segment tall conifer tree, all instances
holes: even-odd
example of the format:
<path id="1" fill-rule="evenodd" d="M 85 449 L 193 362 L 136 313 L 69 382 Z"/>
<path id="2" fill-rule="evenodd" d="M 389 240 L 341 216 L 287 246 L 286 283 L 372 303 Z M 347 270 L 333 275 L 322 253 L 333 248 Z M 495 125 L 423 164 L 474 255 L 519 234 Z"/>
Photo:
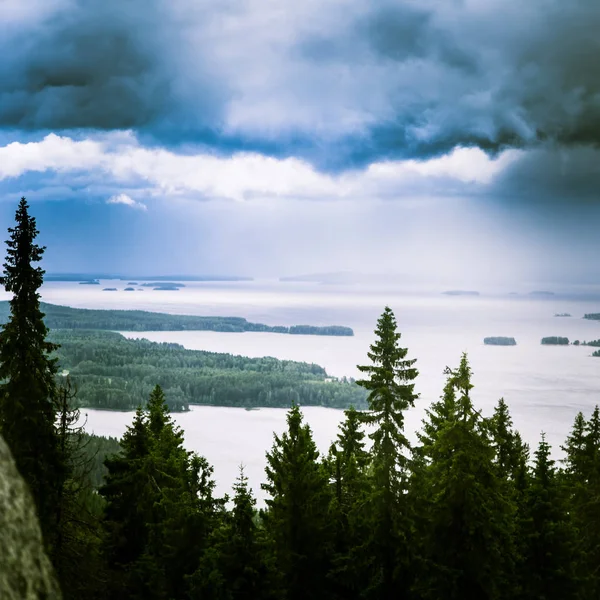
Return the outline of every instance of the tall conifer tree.
<path id="1" fill-rule="evenodd" d="M 513 569 L 514 505 L 504 480 L 498 476 L 487 423 L 474 408 L 470 396 L 471 384 L 471 371 L 465 354 L 457 370 L 447 370 L 448 384 L 455 387 L 456 399 L 453 410 L 450 403 L 444 407 L 444 418 L 429 423 L 427 439 L 433 441 L 424 448 L 427 459 L 425 469 L 419 474 L 425 479 L 418 484 L 424 500 L 420 505 L 426 513 L 426 518 L 420 520 L 417 537 L 422 546 L 420 568 L 416 589 L 422 598 L 434 600 L 461 600 L 465 598 L 492 599 L 508 597 Z"/>
<path id="2" fill-rule="evenodd" d="M 408 566 L 409 558 L 407 537 L 410 529 L 408 510 L 405 493 L 407 488 L 410 444 L 404 433 L 404 411 L 411 407 L 418 396 L 414 391 L 414 381 L 419 374 L 414 365 L 417 359 L 407 359 L 408 350 L 399 346 L 401 335 L 398 331 L 395 316 L 390 308 L 386 307 L 377 323 L 375 342 L 371 346 L 368 356 L 373 364 L 357 368 L 369 377 L 356 382 L 369 391 L 368 402 L 369 410 L 363 413 L 363 421 L 375 429 L 370 436 L 373 442 L 372 459 L 373 490 L 369 509 L 373 522 L 371 542 L 371 551 L 376 561 L 370 593 L 374 596 L 385 600 L 401 596 L 408 588 Z"/>
<path id="3" fill-rule="evenodd" d="M 30 488 L 36 504 L 46 544 L 51 548 L 56 527 L 59 490 L 65 475 L 61 459 L 55 423 L 56 415 L 56 359 L 50 357 L 57 346 L 47 341 L 48 330 L 43 320 L 44 315 L 40 309 L 40 295 L 38 291 L 43 282 L 44 270 L 35 264 L 41 260 L 45 249 L 34 242 L 38 234 L 35 218 L 30 215 L 28 203 L 22 197 L 16 212 L 16 225 L 8 230 L 10 234 L 2 283 L 7 291 L 13 294 L 10 304 L 10 317 L 0 332 L 0 405 L 0 420 L 1 432 L 11 449 L 18 468 Z"/>
<path id="4" fill-rule="evenodd" d="M 267 455 L 267 483 L 261 485 L 270 497 L 266 500 L 267 510 L 264 515 L 266 529 L 273 540 L 276 562 L 286 589 L 286 599 L 291 600 L 313 600 L 330 598 L 325 582 L 329 568 L 330 538 L 329 507 L 330 496 L 325 468 L 319 462 L 319 453 L 313 440 L 309 426 L 302 423 L 302 415 L 298 406 L 294 404 L 287 416 L 288 430 L 280 436 L 276 435 L 272 449 Z"/>

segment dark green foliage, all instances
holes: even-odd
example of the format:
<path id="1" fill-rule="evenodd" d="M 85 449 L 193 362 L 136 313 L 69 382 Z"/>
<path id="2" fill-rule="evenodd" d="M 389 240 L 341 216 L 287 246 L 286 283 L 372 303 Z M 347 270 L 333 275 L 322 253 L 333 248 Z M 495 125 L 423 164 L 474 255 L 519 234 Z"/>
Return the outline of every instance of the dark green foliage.
<path id="1" fill-rule="evenodd" d="M 399 346 L 400 336 L 394 314 L 387 306 L 377 323 L 376 340 L 371 346 L 368 355 L 373 364 L 358 367 L 360 371 L 367 374 L 369 378 L 356 382 L 369 391 L 368 402 L 369 410 L 362 415 L 362 421 L 375 428 L 370 437 L 373 442 L 372 454 L 372 491 L 366 505 L 372 522 L 369 550 L 374 559 L 374 572 L 370 586 L 371 593 L 376 597 L 386 599 L 395 597 L 407 587 L 409 563 L 408 538 L 411 527 L 405 493 L 407 489 L 410 445 L 404 433 L 404 411 L 413 405 L 417 396 L 414 392 L 414 381 L 418 374 L 414 359 L 406 359 L 408 350 Z"/>
<path id="2" fill-rule="evenodd" d="M 528 449 L 523 442 L 519 433 L 514 430 L 508 407 L 503 398 L 501 398 L 498 403 L 494 411 L 493 417 L 490 421 L 490 428 L 492 443 L 495 453 L 495 463 L 497 467 L 499 476 L 506 480 L 516 481 L 524 465 L 527 461 L 528 453 Z"/>
<path id="3" fill-rule="evenodd" d="M 535 460 L 530 485 L 525 494 L 525 507 L 522 530 L 524 551 L 522 586 L 524 599 L 536 600 L 542 598 L 546 600 L 569 600 L 577 598 L 576 563 L 576 543 L 577 535 L 566 501 L 566 495 L 558 480 L 554 466 L 554 462 L 550 457 L 550 447 L 542 434 L 542 439 L 535 453 Z"/>
<path id="4" fill-rule="evenodd" d="M 2 280 L 5 289 L 13 294 L 10 304 L 10 316 L 0 332 L 0 422 L 1 432 L 12 451 L 17 467 L 29 486 L 36 504 L 46 544 L 51 547 L 54 541 L 60 487 L 66 477 L 54 425 L 56 413 L 56 387 L 55 383 L 56 361 L 49 356 L 57 347 L 46 339 L 48 332 L 40 308 L 38 288 L 42 285 L 44 270 L 33 265 L 41 260 L 45 248 L 34 243 L 38 233 L 34 218 L 29 215 L 27 202 L 22 198 L 16 212 L 16 226 L 9 229 L 10 235 Z"/>
<path id="5" fill-rule="evenodd" d="M 513 558 L 514 508 L 504 481 L 498 477 L 487 423 L 473 407 L 470 397 L 471 383 L 471 370 L 464 355 L 458 370 L 447 370 L 448 380 L 445 397 L 450 399 L 449 387 L 454 387 L 456 396 L 452 402 L 444 401 L 433 414 L 435 418 L 426 425 L 426 444 L 422 449 L 426 466 L 422 468 L 418 489 L 427 515 L 419 520 L 420 566 L 415 588 L 421 598 L 457 600 L 465 598 L 491 599 L 505 597 L 510 588 Z"/>
<path id="6" fill-rule="evenodd" d="M 290 410 L 287 417 L 288 429 L 280 436 L 275 435 L 272 450 L 267 454 L 266 483 L 261 486 L 270 495 L 266 501 L 267 509 L 264 513 L 265 528 L 273 543 L 276 566 L 281 575 L 287 600 L 313 600 L 329 598 L 326 582 L 330 560 L 331 529 L 329 518 L 330 494 L 326 470 L 318 461 L 319 457 L 309 426 L 302 423 L 302 415 L 298 406 L 294 405 Z"/>
<path id="7" fill-rule="evenodd" d="M 118 333 L 110 332 L 61 330 L 52 332 L 51 339 L 61 344 L 58 354 L 60 367 L 68 370 L 78 389 L 78 401 L 84 406 L 107 409 L 132 410 L 144 403 L 155 385 L 159 384 L 165 391 L 170 409 L 174 411 L 188 410 L 190 404 L 254 407 L 286 407 L 293 403 L 344 408 L 352 404 L 362 407 L 366 393 L 352 381 L 344 379 L 327 381 L 327 372 L 318 365 L 268 358 L 253 358 L 185 349 L 182 345 L 126 339 Z"/>
<path id="8" fill-rule="evenodd" d="M 341 424 L 336 443 L 332 444 L 326 461 L 331 489 L 330 515 L 332 527 L 332 567 L 330 575 L 331 597 L 347 600 L 361 597 L 368 580 L 370 561 L 364 557 L 362 547 L 364 540 L 369 537 L 370 520 L 365 519 L 364 508 L 371 493 L 371 479 L 368 474 L 370 460 L 369 453 L 365 450 L 364 433 L 361 427 L 361 414 L 352 407 L 345 412 L 346 418 Z"/>
<path id="9" fill-rule="evenodd" d="M 274 580 L 268 568 L 268 546 L 264 531 L 258 526 L 254 500 L 246 478 L 241 467 L 239 477 L 234 486 L 233 507 L 224 518 L 222 526 L 216 529 L 211 537 L 209 546 L 202 557 L 199 568 L 189 579 L 189 595 L 191 599 L 200 598 L 204 600 L 260 600 L 270 598 L 277 599 L 277 588 L 273 588 Z"/>
<path id="10" fill-rule="evenodd" d="M 128 429 L 121 442 L 122 452 L 106 461 L 108 472 L 105 485 L 100 490 L 106 501 L 104 525 L 106 533 L 105 550 L 111 577 L 110 598 L 184 598 L 186 586 L 185 579 L 197 569 L 200 555 L 218 521 L 222 503 L 213 498 L 214 483 L 211 478 L 212 470 L 204 459 L 191 454 L 183 448 L 183 432 L 173 424 L 167 408 L 162 390 L 157 386 L 152 393 L 146 410 L 138 409 L 133 424 Z"/>
<path id="11" fill-rule="evenodd" d="M 585 420 L 583 414 L 579 413 L 576 417 L 572 431 L 563 448 L 566 454 L 564 476 L 565 486 L 568 492 L 569 507 L 578 535 L 577 549 L 579 562 L 578 573 L 585 591 L 583 598 L 596 598 L 600 593 L 600 574 L 597 567 L 600 562 L 600 408 L 596 406 L 589 420 Z"/>
<path id="12" fill-rule="evenodd" d="M 133 331 L 207 331 L 230 332 L 267 332 L 289 334 L 335 336 L 353 336 L 353 329 L 342 326 L 326 326 L 320 327 L 305 325 L 289 326 L 270 326 L 259 323 L 252 323 L 241 317 L 209 317 L 186 315 L 177 315 L 136 310 L 115 310 L 83 309 L 45 303 L 40 303 L 45 315 L 44 321 L 49 329 L 71 329 Z M 9 316 L 9 306 L 7 302 L 0 302 L 0 322 L 5 322 Z M 118 288 L 104 288 L 115 292 Z M 174 288 L 164 287 L 164 289 L 176 289 Z"/>
<path id="13" fill-rule="evenodd" d="M 105 465 L 105 459 L 120 452 L 121 448 L 118 438 L 99 436 L 92 434 L 82 433 L 82 445 L 86 458 L 88 479 L 93 489 L 97 490 L 103 485 L 105 477 L 108 471 Z"/>
<path id="14" fill-rule="evenodd" d="M 569 345 L 569 339 L 565 337 L 552 336 L 542 338 L 541 343 L 543 345 Z"/>

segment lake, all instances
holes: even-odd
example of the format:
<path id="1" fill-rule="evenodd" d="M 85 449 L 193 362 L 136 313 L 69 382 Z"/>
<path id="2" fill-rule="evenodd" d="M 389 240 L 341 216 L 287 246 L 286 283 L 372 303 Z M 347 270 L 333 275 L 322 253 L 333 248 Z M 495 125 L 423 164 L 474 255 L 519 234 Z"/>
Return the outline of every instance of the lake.
<path id="1" fill-rule="evenodd" d="M 600 323 L 582 319 L 583 313 L 600 312 L 600 299 L 562 296 L 539 297 L 502 295 L 448 296 L 437 293 L 421 294 L 392 287 L 363 289 L 355 286 L 269 281 L 218 283 L 187 282 L 180 291 L 122 291 L 128 281 L 102 281 L 100 287 L 55 281 L 42 286 L 42 300 L 82 308 L 139 309 L 178 314 L 237 316 L 272 325 L 345 325 L 354 328 L 355 337 L 325 337 L 259 333 L 167 332 L 125 333 L 129 336 L 180 343 L 188 348 L 314 362 L 325 367 L 332 376 L 358 376 L 356 365 L 365 363 L 377 318 L 387 303 L 395 311 L 402 337 L 401 343 L 409 349 L 409 356 L 418 360 L 419 376 L 416 390 L 422 395 L 407 417 L 407 429 L 413 436 L 427 405 L 442 394 L 444 366 L 457 366 L 462 352 L 468 352 L 473 372 L 473 397 L 476 406 L 489 415 L 500 396 L 508 402 L 515 424 L 529 443 L 536 445 L 543 430 L 557 455 L 578 410 L 588 414 L 600 400 L 600 359 L 590 357 L 591 347 L 552 347 L 539 345 L 542 337 L 554 335 L 587 341 L 600 338 Z M 214 466 L 220 492 L 229 490 L 240 463 L 244 463 L 254 491 L 260 496 L 259 484 L 263 479 L 264 453 L 272 444 L 272 432 L 285 429 L 285 410 L 270 409 L 252 411 L 230 408 L 196 407 L 189 413 L 175 416 L 178 423 L 185 429 L 187 446 L 205 455 Z M 320 449 L 325 452 L 335 436 L 342 412 L 315 407 L 303 409 Z M 88 410 L 88 429 L 104 435 L 121 435 L 133 415 Z M 484 336 L 515 336 L 517 347 L 483 346 Z M 103 287 L 118 287 L 118 292 L 103 292 Z M 571 318 L 553 317 L 562 312 L 573 314 Z"/>

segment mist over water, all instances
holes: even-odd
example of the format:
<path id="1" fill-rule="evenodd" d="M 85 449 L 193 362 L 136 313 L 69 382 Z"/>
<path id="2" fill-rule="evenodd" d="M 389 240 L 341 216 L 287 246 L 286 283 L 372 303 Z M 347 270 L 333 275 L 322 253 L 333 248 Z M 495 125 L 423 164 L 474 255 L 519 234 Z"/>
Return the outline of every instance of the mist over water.
<path id="1" fill-rule="evenodd" d="M 440 396 L 444 382 L 443 368 L 457 366 L 462 352 L 467 352 L 474 372 L 472 397 L 477 408 L 488 416 L 501 396 L 508 402 L 516 426 L 531 445 L 536 445 L 543 430 L 557 457 L 578 410 L 588 414 L 600 400 L 600 359 L 590 357 L 593 348 L 578 346 L 540 346 L 540 338 L 553 335 L 588 341 L 600 338 L 600 323 L 581 319 L 585 313 L 600 312 L 600 299 L 562 296 L 539 297 L 507 295 L 460 297 L 395 289 L 365 289 L 360 287 L 276 282 L 188 283 L 180 291 L 122 291 L 128 282 L 102 282 L 100 286 L 87 286 L 70 283 L 47 283 L 42 290 L 43 301 L 85 308 L 140 309 L 181 314 L 237 316 L 268 324 L 348 325 L 354 329 L 355 337 L 325 337 L 260 333 L 172 332 L 125 333 L 129 336 L 179 343 L 188 348 L 313 362 L 324 366 L 330 375 L 358 377 L 357 364 L 367 364 L 366 356 L 377 318 L 387 303 L 395 312 L 402 335 L 401 342 L 416 360 L 420 373 L 415 389 L 422 395 L 406 416 L 406 427 L 412 440 L 428 404 Z M 193 407 L 190 413 L 175 415 L 176 421 L 185 429 L 187 446 L 205 455 L 214 466 L 219 492 L 227 492 L 236 476 L 239 463 L 244 463 L 254 492 L 261 498 L 260 484 L 264 479 L 264 453 L 271 447 L 273 431 L 280 433 L 285 429 L 285 409 L 261 409 L 257 411 L 216 407 Z M 303 411 L 321 451 L 326 452 L 336 435 L 342 411 L 307 406 Z M 122 435 L 133 414 L 86 410 L 88 429 L 102 435 Z M 483 346 L 484 336 L 512 336 L 518 341 L 515 347 Z M 118 292 L 103 292 L 102 287 L 119 287 Z M 556 318 L 554 313 L 570 313 L 572 318 Z"/>

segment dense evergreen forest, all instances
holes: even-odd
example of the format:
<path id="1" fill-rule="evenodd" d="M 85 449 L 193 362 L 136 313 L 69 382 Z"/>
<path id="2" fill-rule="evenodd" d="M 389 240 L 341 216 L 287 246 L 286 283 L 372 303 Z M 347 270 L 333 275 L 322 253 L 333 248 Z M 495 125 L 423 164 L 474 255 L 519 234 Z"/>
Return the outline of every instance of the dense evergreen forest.
<path id="1" fill-rule="evenodd" d="M 38 231 L 25 199 L 21 199 L 9 237 L 3 284 L 13 295 L 10 317 L 0 332 L 0 427 L 35 501 L 48 555 L 52 559 L 65 599 L 120 600 L 393 600 L 598 600 L 600 588 L 600 409 L 575 415 L 573 427 L 562 448 L 565 460 L 556 464 L 543 434 L 535 448 L 530 449 L 513 426 L 507 404 L 500 398 L 492 415 L 482 415 L 476 406 L 468 356 L 456 357 L 457 366 L 445 369 L 446 382 L 439 399 L 428 407 L 416 444 L 410 445 L 404 430 L 404 414 L 420 400 L 413 387 L 419 376 L 416 359 L 403 346 L 393 311 L 384 308 L 357 384 L 369 394 L 364 412 L 350 407 L 327 453 L 321 456 L 297 403 L 289 408 L 286 431 L 275 436 L 267 457 L 263 488 L 268 499 L 259 511 L 242 469 L 230 497 L 216 498 L 213 469 L 206 459 L 184 449 L 184 433 L 172 420 L 164 391 L 157 384 L 120 441 L 87 435 L 73 404 L 76 391 L 69 377 L 59 377 L 55 342 L 49 342 L 38 299 L 44 271 L 36 265 L 45 250 L 34 243 Z"/>
<path id="2" fill-rule="evenodd" d="M 60 368 L 68 371 L 77 389 L 77 400 L 80 406 L 121 410 L 135 410 L 137 406 L 144 404 L 155 385 L 159 384 L 165 392 L 170 411 L 187 411 L 190 404 L 248 407 L 288 407 L 292 403 L 342 408 L 351 406 L 366 407 L 366 393 L 351 380 L 330 378 L 322 367 L 317 365 L 269 358 L 250 358 L 228 354 L 189 350 L 178 344 L 128 339 L 117 333 L 105 331 L 59 330 L 52 331 L 49 339 L 59 346 L 56 354 Z"/>
<path id="3" fill-rule="evenodd" d="M 175 315 L 136 310 L 111 310 L 81 309 L 45 303 L 40 303 L 46 326 L 51 329 L 72 329 L 130 331 L 188 331 L 247 332 L 264 332 L 300 335 L 353 336 L 353 329 L 343 326 L 326 326 L 320 327 L 307 325 L 285 326 L 269 326 L 258 323 L 252 323 L 241 317 L 208 317 L 184 315 Z M 5 323 L 9 317 L 10 307 L 8 302 L 2 301 L 0 305 L 0 322 Z"/>

